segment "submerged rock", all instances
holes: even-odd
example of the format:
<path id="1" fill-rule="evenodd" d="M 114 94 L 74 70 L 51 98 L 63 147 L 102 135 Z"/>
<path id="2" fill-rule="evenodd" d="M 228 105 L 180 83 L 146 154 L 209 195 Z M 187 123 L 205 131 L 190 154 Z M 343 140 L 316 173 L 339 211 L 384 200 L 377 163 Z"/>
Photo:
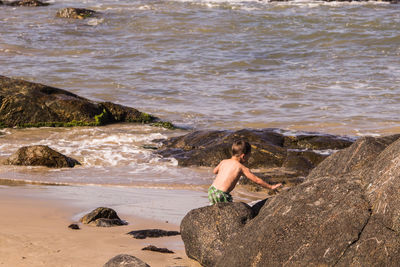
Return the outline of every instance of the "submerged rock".
<path id="1" fill-rule="evenodd" d="M 219 229 L 224 229 L 229 222 L 228 215 L 221 214 L 217 217 L 209 216 L 209 221 L 205 222 L 199 218 L 200 214 L 191 220 L 193 225 L 197 221 L 201 222 L 200 226 L 195 225 L 197 232 L 181 230 L 183 239 L 188 256 L 197 260 L 205 266 L 387 266 L 397 266 L 400 259 L 400 134 L 380 138 L 366 137 L 360 139 L 351 146 L 333 154 L 312 171 L 303 183 L 255 205 L 253 209 L 254 218 L 249 220 L 222 243 L 218 234 L 213 237 L 208 234 L 210 225 L 217 225 Z M 219 244 L 218 253 L 208 251 L 199 236 L 208 236 L 208 243 Z M 214 256 L 205 261 L 194 253 L 202 255 L 208 253 Z"/>
<path id="2" fill-rule="evenodd" d="M 72 158 L 66 156 L 52 149 L 47 146 L 41 145 L 36 145 L 34 146 L 27 146 L 21 148 L 7 159 L 6 158 L 5 164 L 10 165 L 36 166 L 44 166 L 52 168 L 74 167 L 76 164 L 81 165 L 78 161 Z"/>
<path id="3" fill-rule="evenodd" d="M 259 168 L 261 172 L 256 174 L 266 181 L 272 183 L 276 182 L 297 183 L 302 181 L 301 177 L 305 177 L 314 168 L 328 156 L 331 151 L 346 148 L 352 144 L 353 140 L 344 137 L 314 133 L 291 133 L 276 129 L 245 129 L 237 131 L 198 131 L 187 134 L 183 136 L 174 137 L 164 141 L 162 147 L 156 152 L 165 157 L 174 157 L 180 166 L 215 166 L 222 160 L 231 157 L 231 146 L 234 140 L 241 138 L 249 141 L 252 146 L 252 154 L 247 165 L 251 168 Z M 255 183 L 246 179 L 240 183 L 255 185 Z"/>
<path id="4" fill-rule="evenodd" d="M 98 14 L 96 11 L 87 9 L 79 8 L 64 8 L 56 12 L 56 17 L 64 18 L 77 19 L 83 19 L 93 17 Z"/>
<path id="5" fill-rule="evenodd" d="M 138 258 L 127 254 L 122 254 L 118 255 L 109 260 L 106 264 L 103 265 L 103 267 L 150 267 L 150 266 Z"/>
<path id="6" fill-rule="evenodd" d="M 68 91 L 40 84 L 17 79 L 11 79 L 0 75 L 0 127 L 16 127 L 69 126 L 96 126 L 119 122 L 151 123 L 159 119 L 149 114 L 141 112 L 136 109 L 108 102 L 96 102 L 78 96 Z"/>
<path id="7" fill-rule="evenodd" d="M 78 224 L 71 224 L 67 227 L 74 230 L 80 230 L 80 228 Z"/>
<path id="8" fill-rule="evenodd" d="M 51 4 L 43 2 L 36 0 L 17 0 L 19 1 L 14 1 L 7 3 L 6 4 L 6 5 L 13 6 L 47 6 Z"/>
<path id="9" fill-rule="evenodd" d="M 125 221 L 121 220 L 117 214 L 113 209 L 104 207 L 99 207 L 81 218 L 80 221 L 85 224 L 89 224 L 94 225 L 100 227 L 104 227 L 119 226 L 128 224 Z"/>
<path id="10" fill-rule="evenodd" d="M 132 235 L 134 238 L 139 239 L 152 238 L 156 238 L 166 236 L 171 236 L 180 235 L 180 232 L 176 231 L 167 231 L 159 229 L 145 229 L 147 230 L 142 230 L 132 231 L 126 234 Z"/>

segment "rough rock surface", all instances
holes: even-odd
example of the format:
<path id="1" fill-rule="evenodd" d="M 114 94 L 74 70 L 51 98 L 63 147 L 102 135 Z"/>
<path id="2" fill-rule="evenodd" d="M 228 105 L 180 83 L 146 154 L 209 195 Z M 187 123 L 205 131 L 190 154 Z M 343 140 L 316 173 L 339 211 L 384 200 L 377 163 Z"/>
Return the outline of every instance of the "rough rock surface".
<path id="1" fill-rule="evenodd" d="M 5 127 L 13 127 L 17 126 L 24 127 L 57 126 L 101 125 L 118 122 L 128 122 L 149 123 L 158 119 L 148 114 L 143 113 L 133 108 L 107 102 L 95 102 L 78 96 L 68 91 L 36 83 L 33 83 L 18 79 L 14 79 L 0 76 L 0 126 Z"/>
<path id="2" fill-rule="evenodd" d="M 119 255 L 118 255 L 109 260 L 106 264 L 103 265 L 103 267 L 150 267 L 150 266 L 141 260 L 136 257 L 126 254 L 121 254 Z"/>
<path id="3" fill-rule="evenodd" d="M 149 245 L 141 249 L 143 250 L 147 250 L 157 252 L 164 253 L 173 254 L 174 252 L 166 248 L 160 248 L 153 245 Z"/>
<path id="4" fill-rule="evenodd" d="M 104 207 L 100 207 L 87 214 L 80 219 L 81 222 L 86 224 L 90 224 L 101 227 L 107 227 L 124 225 L 128 224 L 126 222 L 120 219 L 116 212 L 112 209 Z"/>
<path id="5" fill-rule="evenodd" d="M 252 154 L 247 165 L 251 168 L 259 168 L 260 172 L 256 174 L 268 182 L 282 182 L 298 184 L 302 181 L 301 177 L 305 177 L 313 167 L 314 168 L 329 155 L 323 152 L 342 149 L 351 145 L 354 141 L 344 137 L 314 133 L 291 133 L 276 129 L 264 129 L 260 130 L 252 129 L 245 129 L 237 131 L 198 131 L 187 134 L 183 136 L 174 137 L 164 141 L 162 146 L 157 153 L 165 157 L 173 157 L 177 159 L 180 166 L 215 166 L 222 160 L 231 157 L 231 146 L 234 140 L 242 138 L 250 142 L 252 146 Z M 254 185 L 254 183 L 246 179 L 241 181 L 242 183 Z"/>
<path id="6" fill-rule="evenodd" d="M 201 214 L 191 215 L 190 221 L 182 222 L 188 225 L 199 223 L 196 227 L 197 231 L 193 233 L 183 228 L 181 232 L 185 245 L 188 256 L 197 260 L 205 266 L 372 266 L 398 266 L 400 259 L 400 144 L 399 135 L 378 138 L 368 137 L 360 139 L 348 148 L 333 154 L 312 171 L 303 183 L 279 194 L 258 205 L 259 213 L 245 224 L 222 244 L 218 253 L 205 247 L 198 236 L 208 235 L 208 225 L 218 225 L 219 232 L 224 232 L 223 218 L 207 215 L 212 219 L 205 224 Z M 204 261 L 196 255 L 207 253 L 213 254 L 208 261 Z M 206 241 L 210 243 L 220 243 L 218 236 Z"/>
<path id="7" fill-rule="evenodd" d="M 52 149 L 47 146 L 41 145 L 36 145 L 34 146 L 27 146 L 21 148 L 7 159 L 6 158 L 5 164 L 10 165 L 36 166 L 44 166 L 53 168 L 74 167 L 76 164 L 81 165 L 78 161 L 72 158 L 66 156 Z"/>
<path id="8" fill-rule="evenodd" d="M 234 237 L 242 229 L 246 222 L 254 216 L 252 210 L 247 204 L 241 203 L 217 203 L 216 205 L 204 207 L 192 210 L 182 220 L 180 228 L 182 239 L 185 245 L 186 254 L 191 258 L 196 260 L 205 266 L 215 266 L 216 260 L 222 256 L 224 252 L 225 246 L 224 246 L 229 237 Z M 230 265 L 233 266 L 241 266 L 239 265 Z"/>
<path id="9" fill-rule="evenodd" d="M 83 19 L 93 17 L 98 14 L 97 13 L 97 12 L 93 10 L 86 9 L 80 8 L 64 8 L 56 12 L 56 17 L 64 18 L 79 19 Z"/>

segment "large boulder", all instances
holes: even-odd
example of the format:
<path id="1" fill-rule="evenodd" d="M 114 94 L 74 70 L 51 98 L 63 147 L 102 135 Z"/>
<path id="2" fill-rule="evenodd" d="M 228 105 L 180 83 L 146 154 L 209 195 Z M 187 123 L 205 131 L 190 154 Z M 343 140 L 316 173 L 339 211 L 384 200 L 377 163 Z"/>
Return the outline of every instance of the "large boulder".
<path id="1" fill-rule="evenodd" d="M 253 217 L 253 211 L 247 204 L 241 203 L 217 203 L 216 205 L 204 207 L 192 210 L 183 218 L 180 228 L 182 239 L 185 245 L 186 254 L 191 258 L 196 260 L 204 266 L 215 266 L 216 260 L 223 255 L 226 243 L 229 237 L 233 237 L 242 229 L 246 222 Z M 233 266 L 240 266 L 238 265 L 230 265 Z"/>
<path id="2" fill-rule="evenodd" d="M 138 258 L 134 256 L 126 254 L 121 254 L 114 257 L 102 266 L 105 267 L 150 267 L 150 266 Z"/>
<path id="3" fill-rule="evenodd" d="M 127 122 L 148 123 L 158 120 L 153 116 L 141 112 L 136 109 L 108 102 L 97 102 L 89 100 L 67 91 L 53 87 L 27 81 L 0 76 L 0 126 L 5 127 L 14 127 L 18 126 L 23 127 L 58 126 L 81 126 L 85 125 L 90 126 L 103 125 L 118 122 Z"/>
<path id="4" fill-rule="evenodd" d="M 78 161 L 72 158 L 66 156 L 54 150 L 47 146 L 41 145 L 35 145 L 33 146 L 26 146 L 19 149 L 12 155 L 7 159 L 5 160 L 5 164 L 10 165 L 36 166 L 44 166 L 52 168 L 75 167 L 73 166 L 81 164 Z"/>
<path id="5" fill-rule="evenodd" d="M 379 138 L 367 137 L 360 139 L 348 148 L 333 154 L 321 163 L 301 184 L 270 198 L 267 202 L 258 204 L 258 215 L 253 211 L 255 217 L 247 222 L 244 226 L 225 242 L 221 249 L 223 253 L 205 266 L 334 266 L 397 266 L 400 261 L 400 142 L 398 134 Z"/>
<path id="6" fill-rule="evenodd" d="M 163 146 L 156 152 L 165 157 L 171 157 L 176 158 L 180 166 L 215 166 L 222 160 L 231 157 L 231 148 L 233 141 L 239 138 L 247 140 L 252 145 L 252 154 L 247 165 L 251 168 L 260 168 L 259 176 L 268 182 L 282 182 L 289 183 L 288 179 L 294 181 L 301 181 L 300 177 L 304 177 L 314 168 L 328 156 L 326 152 L 346 148 L 352 144 L 354 140 L 340 136 L 326 135 L 315 133 L 292 133 L 277 129 L 244 129 L 236 131 L 219 131 L 207 130 L 194 132 L 181 136 L 171 138 L 163 141 Z M 243 180 L 240 182 L 254 186 L 253 181 Z"/>

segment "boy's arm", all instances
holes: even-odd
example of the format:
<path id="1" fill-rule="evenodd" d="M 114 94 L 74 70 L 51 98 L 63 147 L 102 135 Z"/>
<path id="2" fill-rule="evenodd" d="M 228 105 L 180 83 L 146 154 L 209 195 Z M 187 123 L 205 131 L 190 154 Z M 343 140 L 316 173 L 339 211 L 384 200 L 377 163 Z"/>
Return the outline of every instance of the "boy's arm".
<path id="1" fill-rule="evenodd" d="M 221 162 L 214 168 L 213 172 L 214 174 L 218 174 L 220 166 L 222 162 Z"/>
<path id="2" fill-rule="evenodd" d="M 273 190 L 281 186 L 282 185 L 281 183 L 274 185 L 270 185 L 272 184 L 267 183 L 260 178 L 253 174 L 247 167 L 243 166 L 242 167 L 242 173 L 249 179 L 260 185 L 265 188 Z"/>

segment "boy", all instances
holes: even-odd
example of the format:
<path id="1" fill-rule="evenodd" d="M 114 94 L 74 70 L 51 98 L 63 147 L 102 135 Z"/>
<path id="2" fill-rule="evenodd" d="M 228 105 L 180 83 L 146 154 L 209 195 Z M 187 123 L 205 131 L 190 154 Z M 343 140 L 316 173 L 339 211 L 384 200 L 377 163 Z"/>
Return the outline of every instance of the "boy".
<path id="1" fill-rule="evenodd" d="M 243 175 L 263 187 L 273 190 L 281 186 L 282 184 L 271 185 L 265 182 L 261 179 L 255 175 L 246 167 L 243 164 L 247 162 L 250 156 L 251 152 L 251 147 L 249 143 L 242 140 L 238 140 L 233 143 L 232 148 L 232 157 L 229 159 L 222 160 L 219 164 L 214 170 L 213 173 L 217 175 L 213 183 L 208 190 L 208 197 L 211 205 L 220 202 L 231 202 L 233 201 L 232 197 L 230 193 L 236 185 L 240 177 Z"/>

